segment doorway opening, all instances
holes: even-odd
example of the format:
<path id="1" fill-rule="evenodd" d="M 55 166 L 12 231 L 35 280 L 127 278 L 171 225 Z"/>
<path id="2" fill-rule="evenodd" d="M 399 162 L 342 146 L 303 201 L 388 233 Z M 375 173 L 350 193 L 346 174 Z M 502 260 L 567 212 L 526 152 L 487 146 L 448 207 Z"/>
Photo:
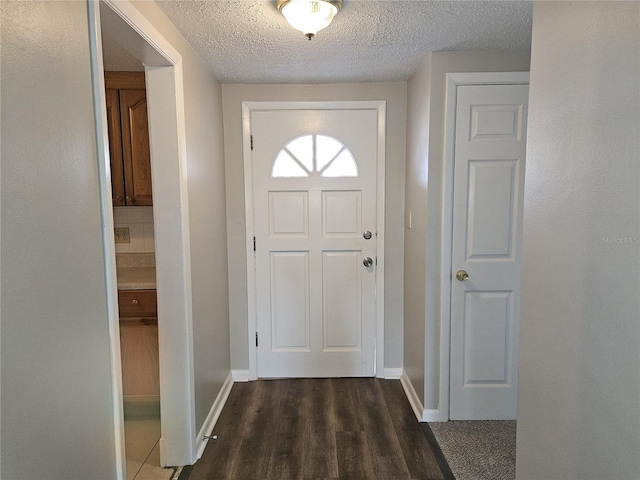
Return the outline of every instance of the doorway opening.
<path id="1" fill-rule="evenodd" d="M 153 203 L 145 74 L 143 64 L 134 58 L 128 63 L 129 54 L 110 37 L 108 30 L 103 29 L 102 34 L 110 157 L 119 317 L 119 327 L 121 354 L 127 480 L 133 480 L 151 475 L 160 479 L 169 477 L 170 473 L 161 470 L 159 446 L 161 427 L 158 334 Z"/>
<path id="2" fill-rule="evenodd" d="M 150 397 L 159 396 L 159 412 L 162 419 L 158 444 L 160 467 L 192 464 L 196 459 L 196 445 L 192 343 L 192 330 L 188 211 L 186 193 L 186 160 L 184 140 L 184 111 L 181 56 L 131 3 L 104 0 L 99 2 L 88 2 L 95 117 L 99 164 L 101 204 L 108 300 L 116 457 L 119 479 L 132 478 L 131 472 L 127 472 L 125 445 L 123 387 L 128 388 L 130 379 L 123 375 L 123 353 L 141 354 L 136 347 L 125 346 L 128 335 L 121 335 L 121 316 L 127 324 L 133 317 L 126 314 L 133 312 L 139 327 L 148 327 L 143 323 L 153 316 L 154 301 L 137 292 L 119 308 L 115 235 L 126 236 L 126 231 L 114 232 L 114 200 L 111 183 L 117 173 L 111 169 L 102 34 L 116 40 L 121 54 L 144 68 L 146 105 L 138 99 L 127 113 L 129 118 L 148 113 L 150 177 L 153 194 L 153 207 L 140 205 L 135 198 L 131 198 L 131 204 L 135 211 L 126 212 L 127 221 L 141 220 L 143 233 L 143 249 L 155 251 L 158 347 L 157 365 L 152 366 L 163 389 L 152 391 Z M 147 347 L 155 341 L 153 333 L 145 332 Z M 148 241 L 145 248 L 144 223 L 153 224 L 147 232 Z M 129 227 L 130 248 L 136 233 Z M 123 219 L 123 214 L 115 213 L 119 224 Z M 126 203 L 115 208 L 130 208 Z M 146 193 L 138 191 L 142 198 Z"/>

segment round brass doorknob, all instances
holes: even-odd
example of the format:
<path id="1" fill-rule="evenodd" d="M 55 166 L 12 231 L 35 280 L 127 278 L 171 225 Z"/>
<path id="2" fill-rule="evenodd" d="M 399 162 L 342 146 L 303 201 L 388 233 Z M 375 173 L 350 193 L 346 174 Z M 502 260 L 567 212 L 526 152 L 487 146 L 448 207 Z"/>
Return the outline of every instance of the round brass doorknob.
<path id="1" fill-rule="evenodd" d="M 457 280 L 462 281 L 466 281 L 470 278 L 469 277 L 468 273 L 464 270 L 459 270 L 456 274 L 456 276 Z"/>
<path id="2" fill-rule="evenodd" d="M 139 303 L 140 302 L 136 299 L 134 299 L 130 302 L 134 305 L 138 305 Z"/>

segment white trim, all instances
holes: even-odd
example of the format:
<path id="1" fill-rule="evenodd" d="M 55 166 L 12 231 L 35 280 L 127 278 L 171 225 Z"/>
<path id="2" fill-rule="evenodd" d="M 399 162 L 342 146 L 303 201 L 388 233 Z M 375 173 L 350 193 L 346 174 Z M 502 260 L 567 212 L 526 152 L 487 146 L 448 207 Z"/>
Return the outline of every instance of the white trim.
<path id="1" fill-rule="evenodd" d="M 200 459 L 208 442 L 206 437 L 210 436 L 221 413 L 230 393 L 234 383 L 234 380 L 230 371 L 213 404 L 207 417 L 200 430 L 196 439 L 196 444 L 199 445 L 197 451 L 197 459 Z"/>
<path id="2" fill-rule="evenodd" d="M 180 54 L 172 45 L 151 23 L 133 4 L 126 0 L 100 0 L 107 5 L 141 37 L 158 53 L 172 65 L 176 65 L 182 62 L 182 58 Z M 86 0 L 90 3 L 95 0 Z M 146 65 L 151 65 L 147 61 Z"/>
<path id="3" fill-rule="evenodd" d="M 405 370 L 402 369 L 400 380 L 408 400 L 418 421 L 421 422 L 423 418 L 423 412 L 424 408 Z"/>
<path id="4" fill-rule="evenodd" d="M 386 130 L 386 101 L 328 101 L 316 102 L 294 101 L 242 101 L 242 112 L 244 176 L 247 274 L 248 334 L 249 356 L 249 379 L 253 380 L 257 379 L 257 354 L 255 344 L 255 332 L 257 331 L 256 300 L 255 258 L 253 248 L 254 226 L 253 197 L 253 184 L 251 154 L 251 112 L 269 110 L 378 110 L 378 133 L 377 184 L 377 231 L 376 254 L 378 262 L 376 270 L 376 344 L 375 377 L 384 378 L 384 275 L 385 203 Z"/>
<path id="5" fill-rule="evenodd" d="M 529 72 L 488 72 L 486 73 L 447 73 L 445 119 L 443 185 L 443 192 L 442 203 L 443 207 L 442 226 L 441 291 L 440 346 L 439 398 L 438 409 L 426 410 L 424 416 L 432 419 L 427 421 L 447 421 L 449 417 L 450 333 L 451 323 L 451 273 L 453 222 L 453 194 L 456 114 L 457 96 L 457 87 L 463 85 L 474 85 L 529 84 Z"/>
<path id="6" fill-rule="evenodd" d="M 242 383 L 250 381 L 251 379 L 249 370 L 248 369 L 246 370 L 231 370 L 232 377 L 234 382 L 242 382 Z"/>
<path id="7" fill-rule="evenodd" d="M 246 236 L 245 240 L 247 264 L 247 300 L 248 308 L 247 313 L 249 356 L 249 380 L 257 380 L 257 347 L 255 347 L 255 337 L 257 330 L 255 261 L 253 246 L 253 239 L 255 235 L 254 228 L 253 201 L 253 170 L 251 166 L 251 118 L 252 102 L 242 102 L 242 109 L 243 147 L 244 166 L 245 228 Z"/>
<path id="8" fill-rule="evenodd" d="M 168 192 L 158 198 L 158 203 L 171 204 L 173 208 L 155 208 L 158 283 L 159 337 L 162 425 L 161 460 L 164 465 L 192 464 L 196 458 L 193 346 L 189 236 L 186 165 L 185 122 L 181 55 L 131 2 L 119 0 L 87 1 L 96 123 L 96 139 L 98 148 L 103 236 L 109 317 L 114 423 L 116 450 L 115 462 L 118 478 L 124 478 L 126 467 L 124 456 L 121 363 L 119 352 L 119 323 L 117 311 L 117 282 L 116 278 L 108 144 L 101 44 L 100 40 L 102 25 L 108 25 L 119 31 L 143 59 L 146 67 L 152 161 L 152 181 L 154 190 Z M 154 123 L 163 127 L 154 135 L 151 127 Z M 138 34 L 133 34 L 127 25 Z"/>
<path id="9" fill-rule="evenodd" d="M 376 376 L 381 379 L 384 375 L 384 329 L 385 319 L 384 308 L 385 286 L 385 259 L 384 255 L 385 247 L 386 177 L 386 101 L 372 102 L 374 106 L 377 102 L 378 118 L 378 129 L 377 190 L 376 194 L 377 202 L 377 219 L 376 272 L 376 320 L 377 324 L 376 339 Z"/>
<path id="10" fill-rule="evenodd" d="M 396 380 L 401 379 L 403 371 L 403 368 L 385 368 L 384 371 L 384 378 L 387 380 Z"/>
<path id="11" fill-rule="evenodd" d="M 113 234 L 113 215 L 112 198 L 110 185 L 111 181 L 110 161 L 104 78 L 104 70 L 102 52 L 100 13 L 97 2 L 87 1 L 88 16 L 93 98 L 94 111 L 97 118 L 95 123 L 100 197 L 101 223 L 105 272 L 111 372 L 114 438 L 116 479 L 121 480 L 126 479 L 126 463 L 123 396 L 121 365 L 120 339 L 115 254 L 115 242 Z"/>
<path id="12" fill-rule="evenodd" d="M 158 334 L 160 358 L 161 410 L 161 427 L 165 450 L 161 452 L 161 465 L 178 465 L 195 461 L 196 444 L 195 439 L 195 391 L 193 343 L 190 242 L 186 174 L 186 151 L 184 139 L 184 106 L 181 94 L 182 86 L 182 71 L 179 64 L 171 67 L 145 67 L 146 72 L 152 176 L 152 185 L 154 194 L 154 221 L 156 252 L 156 278 L 158 297 Z"/>
<path id="13" fill-rule="evenodd" d="M 440 409 L 424 409 L 422 416 L 422 422 L 445 422 L 449 421 L 448 416 L 443 413 Z"/>

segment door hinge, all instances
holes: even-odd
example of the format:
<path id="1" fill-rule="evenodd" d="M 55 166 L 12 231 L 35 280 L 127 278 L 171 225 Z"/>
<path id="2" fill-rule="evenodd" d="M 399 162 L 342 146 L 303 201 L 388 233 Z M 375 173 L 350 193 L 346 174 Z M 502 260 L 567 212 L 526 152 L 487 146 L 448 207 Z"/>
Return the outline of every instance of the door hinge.
<path id="1" fill-rule="evenodd" d="M 254 148 L 253 138 L 253 135 L 250 135 L 250 148 L 252 152 Z"/>
<path id="2" fill-rule="evenodd" d="M 257 348 L 259 343 L 258 340 L 258 334 L 256 331 L 255 336 L 255 344 Z"/>
<path id="3" fill-rule="evenodd" d="M 253 240 L 253 249 L 255 253 L 256 250 L 256 238 L 254 235 Z"/>

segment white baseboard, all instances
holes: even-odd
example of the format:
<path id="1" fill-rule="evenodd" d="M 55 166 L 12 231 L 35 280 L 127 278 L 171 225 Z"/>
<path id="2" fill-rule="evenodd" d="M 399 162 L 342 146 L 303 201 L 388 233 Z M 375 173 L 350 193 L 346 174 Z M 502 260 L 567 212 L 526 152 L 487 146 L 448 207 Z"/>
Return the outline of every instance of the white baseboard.
<path id="1" fill-rule="evenodd" d="M 384 371 L 384 378 L 388 380 L 394 380 L 401 379 L 403 369 L 401 368 L 385 368 Z"/>
<path id="2" fill-rule="evenodd" d="M 211 409 L 200 431 L 196 440 L 197 452 L 197 459 L 200 459 L 209 440 L 202 437 L 210 436 L 228 397 L 234 382 L 232 372 L 230 372 L 227 377 L 211 408 Z"/>
<path id="3" fill-rule="evenodd" d="M 422 422 L 447 422 L 448 418 L 443 414 L 440 409 L 424 409 L 422 417 Z"/>
<path id="4" fill-rule="evenodd" d="M 231 370 L 232 377 L 234 382 L 246 382 L 250 381 L 250 375 L 249 370 Z"/>
<path id="5" fill-rule="evenodd" d="M 166 458 L 165 449 L 165 443 L 164 438 L 160 437 L 158 445 L 159 443 L 160 458 L 162 459 Z M 163 464 L 161 461 L 161 467 L 165 468 L 170 466 L 169 465 Z"/>
<path id="6" fill-rule="evenodd" d="M 422 404 L 419 399 L 409 378 L 404 369 L 402 371 L 400 379 L 406 395 L 408 399 L 416 417 L 419 422 L 423 421 L 423 413 L 424 409 Z"/>

